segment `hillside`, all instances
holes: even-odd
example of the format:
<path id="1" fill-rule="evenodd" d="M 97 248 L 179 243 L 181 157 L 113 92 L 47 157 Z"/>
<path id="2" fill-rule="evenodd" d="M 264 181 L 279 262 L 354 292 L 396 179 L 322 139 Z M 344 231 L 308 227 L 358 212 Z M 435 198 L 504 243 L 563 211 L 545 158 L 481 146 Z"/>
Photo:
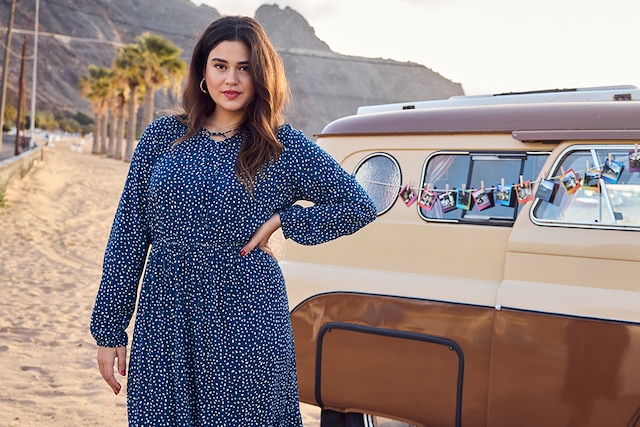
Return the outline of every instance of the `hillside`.
<path id="1" fill-rule="evenodd" d="M 170 40 L 183 49 L 183 59 L 188 62 L 195 35 L 222 14 L 214 8 L 196 5 L 187 0 L 93 0 L 80 3 L 73 0 L 49 0 L 40 2 L 40 25 L 37 98 L 37 111 L 59 109 L 90 113 L 89 104 L 82 99 L 76 88 L 79 77 L 87 73 L 88 64 L 109 66 L 115 57 L 118 45 L 131 42 L 144 31 L 154 32 Z M 275 5 L 264 5 L 257 10 L 255 18 L 262 24 L 283 58 L 294 97 L 294 106 L 289 117 L 290 122 L 310 136 L 321 131 L 324 125 L 337 118 L 355 113 L 358 106 L 363 105 L 421 99 L 439 99 L 462 94 L 462 87 L 422 65 L 382 59 L 357 57 L 334 53 L 326 43 L 316 37 L 314 30 L 300 14 L 289 8 L 282 9 Z M 34 29 L 35 0 L 19 0 L 16 9 L 8 90 L 8 100 L 16 102 L 18 81 L 24 30 L 30 31 Z M 0 2 L 1 27 L 7 28 L 10 9 L 10 1 Z M 159 111 L 179 101 L 159 94 L 156 107 Z M 26 67 L 27 92 L 30 88 L 32 62 L 28 59 Z M 32 58 L 33 52 L 31 40 L 26 55 Z M 1 40 L 7 37 L 4 29 Z"/>

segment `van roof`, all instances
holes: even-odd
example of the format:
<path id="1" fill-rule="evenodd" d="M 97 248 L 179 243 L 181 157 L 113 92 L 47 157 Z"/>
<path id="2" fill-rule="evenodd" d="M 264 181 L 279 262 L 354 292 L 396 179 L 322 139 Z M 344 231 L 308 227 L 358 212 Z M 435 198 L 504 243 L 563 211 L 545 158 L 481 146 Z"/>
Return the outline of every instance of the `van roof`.
<path id="1" fill-rule="evenodd" d="M 565 102 L 502 104 L 401 110 L 353 115 L 333 121 L 327 125 L 319 136 L 360 135 L 397 135 L 442 133 L 447 134 L 472 133 L 511 133 L 514 138 L 523 141 L 559 141 L 567 139 L 640 139 L 640 102 L 595 102 Z"/>
<path id="2" fill-rule="evenodd" d="M 615 86 L 608 86 L 541 90 L 524 92 L 513 92 L 493 94 L 465 96 L 454 96 L 447 99 L 384 104 L 358 107 L 357 114 L 367 114 L 379 112 L 417 109 L 487 105 L 543 103 L 554 102 L 582 102 L 605 101 L 631 101 L 640 100 L 640 91 L 635 85 L 619 85 Z"/>

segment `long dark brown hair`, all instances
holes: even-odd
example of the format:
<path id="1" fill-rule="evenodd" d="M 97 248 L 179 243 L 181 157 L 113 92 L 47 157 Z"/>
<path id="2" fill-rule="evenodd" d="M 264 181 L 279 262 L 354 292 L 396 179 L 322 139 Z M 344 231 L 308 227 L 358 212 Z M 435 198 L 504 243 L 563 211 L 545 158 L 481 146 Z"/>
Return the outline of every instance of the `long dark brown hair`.
<path id="1" fill-rule="evenodd" d="M 289 100 L 289 89 L 281 59 L 260 24 L 253 18 L 242 16 L 225 16 L 211 23 L 203 33 L 194 48 L 184 91 L 182 104 L 186 117 L 187 133 L 176 142 L 185 140 L 197 134 L 204 126 L 207 117 L 213 113 L 216 107 L 209 94 L 202 92 L 199 85 L 203 77 L 209 53 L 222 41 L 238 41 L 244 43 L 250 51 L 249 72 L 252 78 L 255 89 L 254 97 L 247 107 L 245 119 L 242 125 L 244 139 L 236 165 L 236 173 L 240 181 L 251 191 L 257 175 L 269 164 L 277 160 L 282 150 L 282 144 L 277 140 L 276 133 L 284 121 L 284 109 Z"/>

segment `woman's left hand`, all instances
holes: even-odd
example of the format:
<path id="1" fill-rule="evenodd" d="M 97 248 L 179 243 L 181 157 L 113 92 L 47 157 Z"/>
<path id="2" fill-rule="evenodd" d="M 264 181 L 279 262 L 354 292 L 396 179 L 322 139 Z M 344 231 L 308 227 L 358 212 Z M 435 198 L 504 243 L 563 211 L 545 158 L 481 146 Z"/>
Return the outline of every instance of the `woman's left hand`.
<path id="1" fill-rule="evenodd" d="M 254 233 L 245 246 L 241 249 L 240 253 L 241 257 L 246 255 L 253 250 L 256 246 L 273 258 L 277 260 L 277 259 L 268 244 L 271 236 L 281 225 L 280 216 L 278 212 L 275 212 L 272 217 L 261 225 Z"/>

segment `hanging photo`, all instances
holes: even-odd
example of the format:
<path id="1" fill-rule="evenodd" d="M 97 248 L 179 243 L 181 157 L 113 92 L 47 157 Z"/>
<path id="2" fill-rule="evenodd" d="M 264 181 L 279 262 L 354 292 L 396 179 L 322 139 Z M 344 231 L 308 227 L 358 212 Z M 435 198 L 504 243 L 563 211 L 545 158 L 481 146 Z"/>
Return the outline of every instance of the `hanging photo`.
<path id="1" fill-rule="evenodd" d="M 577 175 L 573 169 L 570 169 L 560 177 L 560 181 L 565 190 L 569 195 L 577 191 L 581 186 L 580 180 Z"/>
<path id="2" fill-rule="evenodd" d="M 438 200 L 437 194 L 430 190 L 426 186 L 422 190 L 420 198 L 418 201 L 418 205 L 423 208 L 427 211 L 430 211 Z"/>
<path id="3" fill-rule="evenodd" d="M 456 209 L 456 192 L 452 191 L 446 191 L 439 195 L 438 198 L 441 205 L 444 213 L 451 211 Z"/>
<path id="4" fill-rule="evenodd" d="M 417 197 L 417 196 L 413 189 L 407 184 L 400 190 L 399 195 L 399 197 L 403 200 L 406 206 L 410 206 L 416 201 Z"/>
<path id="5" fill-rule="evenodd" d="M 623 164 L 619 162 L 615 161 L 611 159 L 607 159 L 602 169 L 602 178 L 605 182 L 614 184 L 618 182 L 623 169 Z"/>
<path id="6" fill-rule="evenodd" d="M 514 186 L 517 197 L 518 204 L 523 204 L 531 200 L 533 200 L 533 196 L 532 187 L 531 181 L 528 180 Z"/>
<path id="7" fill-rule="evenodd" d="M 473 199 L 476 206 L 479 211 L 489 208 L 493 206 L 493 193 L 490 191 L 488 191 L 484 188 L 473 190 L 472 195 Z"/>
<path id="8" fill-rule="evenodd" d="M 535 197 L 543 201 L 547 202 L 552 203 L 555 196 L 557 190 L 557 186 L 555 182 L 551 180 L 545 180 L 547 179 L 541 181 L 538 185 Z"/>
<path id="9" fill-rule="evenodd" d="M 470 210 L 472 201 L 471 191 L 463 188 L 457 190 L 456 195 L 456 207 L 460 209 L 466 210 Z"/>
<path id="10" fill-rule="evenodd" d="M 629 171 L 632 172 L 640 172 L 640 152 L 638 152 L 637 148 L 634 150 L 629 151 Z"/>
<path id="11" fill-rule="evenodd" d="M 497 184 L 496 187 L 496 199 L 498 204 L 504 206 L 512 206 L 512 186 L 501 184 Z"/>
<path id="12" fill-rule="evenodd" d="M 600 190 L 600 186 L 601 170 L 595 169 L 589 169 L 585 171 L 585 173 L 582 182 L 582 186 L 584 190 L 589 190 L 597 192 L 601 191 Z"/>

